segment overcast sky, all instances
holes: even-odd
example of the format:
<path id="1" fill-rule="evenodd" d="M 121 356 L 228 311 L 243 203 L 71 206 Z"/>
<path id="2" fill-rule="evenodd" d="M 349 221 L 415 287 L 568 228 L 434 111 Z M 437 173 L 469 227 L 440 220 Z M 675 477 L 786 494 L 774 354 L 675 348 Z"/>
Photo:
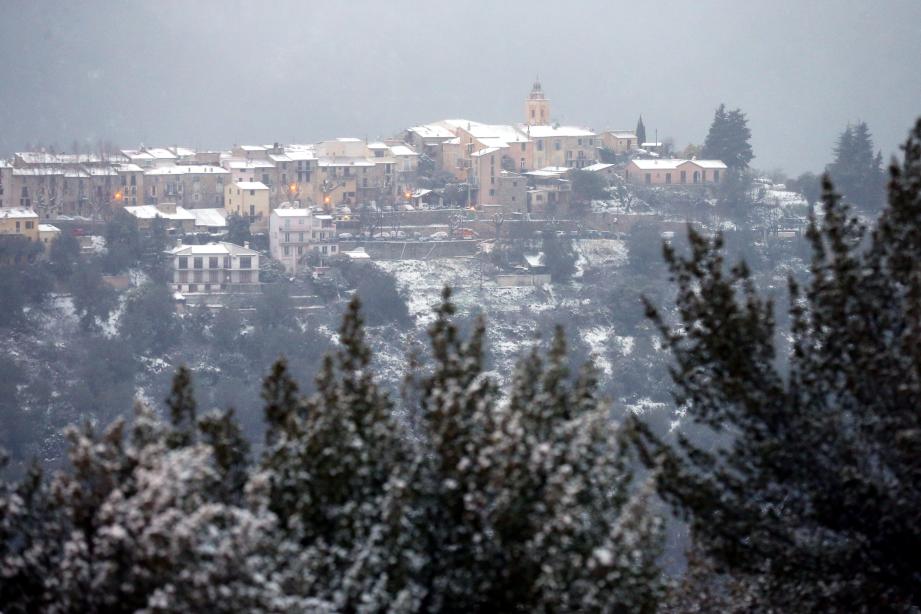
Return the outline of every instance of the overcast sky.
<path id="1" fill-rule="evenodd" d="M 748 113 L 758 169 L 820 170 L 829 159 L 834 139 L 849 121 L 865 120 L 886 156 L 896 151 L 921 108 L 921 0 L 773 0 L 769 2 L 709 1 L 462 1 L 234 2 L 228 1 L 58 2 L 1 0 L 0 13 L 0 152 L 7 153 L 40 143 L 69 150 L 73 141 L 107 141 L 122 147 L 177 144 L 224 149 L 235 143 L 310 142 L 338 136 L 375 137 L 392 135 L 407 126 L 448 117 L 510 123 L 521 121 L 525 96 L 538 73 L 557 121 L 601 128 L 632 128 L 642 112 L 650 136 L 673 137 L 678 147 L 703 141 L 715 107 L 722 102 Z"/>

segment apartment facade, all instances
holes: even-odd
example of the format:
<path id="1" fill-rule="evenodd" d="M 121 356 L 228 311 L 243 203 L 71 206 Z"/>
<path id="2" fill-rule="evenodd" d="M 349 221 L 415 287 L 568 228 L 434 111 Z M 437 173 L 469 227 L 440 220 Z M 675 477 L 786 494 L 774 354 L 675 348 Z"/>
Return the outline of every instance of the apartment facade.
<path id="1" fill-rule="evenodd" d="M 268 226 L 270 210 L 270 192 L 268 187 L 261 182 L 239 181 L 230 184 L 226 188 L 224 199 L 224 209 L 230 215 L 242 216 L 248 218 L 250 222 L 251 232 L 264 232 Z"/>
<path id="2" fill-rule="evenodd" d="M 206 165 L 188 165 L 176 166 L 162 165 L 145 171 L 143 180 L 144 204 L 153 205 L 170 202 L 186 208 L 206 208 L 223 207 L 225 187 L 229 182 L 230 173 L 222 167 Z"/>
<path id="3" fill-rule="evenodd" d="M 171 260 L 171 286 L 174 291 L 185 293 L 258 292 L 261 288 L 259 280 L 260 255 L 257 251 L 228 242 L 219 242 L 202 245 L 180 245 L 167 252 Z"/>
<path id="4" fill-rule="evenodd" d="M 283 264 L 287 272 L 295 273 L 306 265 L 306 259 L 310 253 L 316 254 L 322 261 L 339 253 L 335 219 L 331 215 L 316 213 L 313 209 L 280 207 L 271 212 L 269 224 L 269 240 L 271 256 Z"/>

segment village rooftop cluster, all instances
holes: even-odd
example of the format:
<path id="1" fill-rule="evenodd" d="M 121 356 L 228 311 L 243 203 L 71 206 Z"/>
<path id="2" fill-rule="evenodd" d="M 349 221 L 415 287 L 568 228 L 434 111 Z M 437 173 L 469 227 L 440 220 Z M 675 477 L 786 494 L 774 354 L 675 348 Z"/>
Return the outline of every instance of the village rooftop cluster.
<path id="1" fill-rule="evenodd" d="M 83 235 L 121 210 L 133 216 L 143 232 L 158 218 L 180 242 L 171 250 L 174 290 L 190 293 L 248 290 L 258 286 L 259 258 L 267 252 L 290 273 L 340 254 L 355 259 L 368 259 L 361 240 L 384 239 L 398 242 L 475 241 L 480 236 L 473 221 L 488 222 L 503 219 L 558 219 L 568 217 L 572 200 L 571 173 L 576 170 L 600 175 L 605 181 L 656 186 L 711 186 L 725 180 L 727 166 L 719 160 L 675 159 L 660 142 L 642 142 L 635 130 L 595 130 L 555 123 L 540 81 L 536 81 L 525 101 L 521 124 L 487 124 L 465 119 L 448 119 L 410 127 L 395 137 L 371 142 L 354 138 L 338 138 L 311 144 L 238 145 L 227 151 L 201 151 L 179 146 L 126 149 L 88 153 L 21 152 L 0 163 L 0 234 L 16 234 L 47 245 L 64 229 Z M 232 215 L 246 220 L 253 236 L 264 236 L 266 251 L 221 241 L 187 245 L 182 237 L 224 238 Z"/>

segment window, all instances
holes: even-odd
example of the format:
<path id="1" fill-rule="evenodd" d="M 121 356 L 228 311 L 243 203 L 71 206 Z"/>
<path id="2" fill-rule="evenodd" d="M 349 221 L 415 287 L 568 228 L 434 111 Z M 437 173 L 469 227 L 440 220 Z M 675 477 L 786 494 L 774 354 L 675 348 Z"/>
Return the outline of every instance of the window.
<path id="1" fill-rule="evenodd" d="M 544 147 L 543 146 L 543 141 L 538 141 L 537 143 L 537 147 L 538 151 L 543 151 Z"/>
<path id="2" fill-rule="evenodd" d="M 196 269 L 202 269 L 203 267 L 203 257 L 194 257 L 193 260 L 193 268 Z"/>
<path id="3" fill-rule="evenodd" d="M 719 182 L 720 180 L 720 171 L 718 170 L 714 170 L 714 174 L 713 179 L 714 182 Z"/>
<path id="4" fill-rule="evenodd" d="M 671 173 L 666 173 L 666 184 L 671 184 Z"/>
<path id="5" fill-rule="evenodd" d="M 229 256 L 225 256 L 224 259 L 224 264 L 223 268 L 228 269 L 232 268 L 231 267 L 231 257 Z"/>
<path id="6" fill-rule="evenodd" d="M 188 289 L 189 292 L 197 292 L 197 285 L 195 284 L 189 284 Z"/>
<path id="7" fill-rule="evenodd" d="M 530 111 L 530 115 L 533 120 L 535 117 L 535 110 L 532 108 Z"/>
<path id="8" fill-rule="evenodd" d="M 706 170 L 703 170 L 702 173 L 702 177 L 701 175 L 702 182 L 706 182 L 707 179 Z"/>
<path id="9" fill-rule="evenodd" d="M 182 256 L 178 258 L 178 268 L 181 269 L 187 269 L 188 267 L 188 258 L 184 256 Z"/>
<path id="10" fill-rule="evenodd" d="M 250 212 L 249 214 L 251 218 L 254 218 L 256 214 L 255 211 L 255 207 L 254 205 L 250 205 Z"/>
<path id="11" fill-rule="evenodd" d="M 219 271 L 215 269 L 216 270 L 210 270 L 208 273 L 208 279 L 210 283 L 218 283 L 220 282 L 219 275 Z"/>
<path id="12" fill-rule="evenodd" d="M 239 261 L 240 263 L 239 269 L 252 269 L 252 256 L 241 256 Z"/>
<path id="13" fill-rule="evenodd" d="M 680 183 L 682 184 L 686 184 L 687 180 L 686 173 L 686 171 L 680 171 Z"/>
<path id="14" fill-rule="evenodd" d="M 526 143 L 522 142 L 520 145 L 520 147 L 522 152 L 526 151 Z"/>
<path id="15" fill-rule="evenodd" d="M 645 183 L 647 184 L 651 184 L 651 173 L 646 173 L 645 176 Z"/>
<path id="16" fill-rule="evenodd" d="M 559 151 L 560 149 L 561 151 L 561 142 L 559 141 L 555 141 L 555 150 Z"/>
<path id="17" fill-rule="evenodd" d="M 323 254 L 327 254 L 328 253 L 328 249 L 326 245 L 322 246 L 321 250 Z"/>
<path id="18" fill-rule="evenodd" d="M 193 281 L 197 283 L 202 283 L 204 280 L 204 271 L 200 270 L 197 270 L 193 271 Z"/>
<path id="19" fill-rule="evenodd" d="M 284 240 L 286 243 L 290 242 L 290 234 L 289 232 L 285 232 L 284 237 L 285 237 Z"/>
<path id="20" fill-rule="evenodd" d="M 289 246 L 285 245 L 283 248 L 283 253 L 285 256 L 289 256 L 290 254 Z"/>
<path id="21" fill-rule="evenodd" d="M 212 256 L 214 257 L 209 257 L 209 261 L 208 268 L 215 269 L 219 268 L 219 258 L 216 256 Z"/>
<path id="22" fill-rule="evenodd" d="M 28 229 L 33 229 L 34 225 L 35 224 L 31 221 L 27 221 L 26 223 L 25 221 L 25 228 Z"/>

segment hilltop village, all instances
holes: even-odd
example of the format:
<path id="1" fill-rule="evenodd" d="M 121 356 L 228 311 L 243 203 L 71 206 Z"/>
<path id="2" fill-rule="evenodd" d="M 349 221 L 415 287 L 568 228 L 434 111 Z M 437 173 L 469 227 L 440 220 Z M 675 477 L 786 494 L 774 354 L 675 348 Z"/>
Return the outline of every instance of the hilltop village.
<path id="1" fill-rule="evenodd" d="M 0 234 L 16 234 L 47 247 L 62 232 L 78 235 L 86 248 L 104 248 L 102 226 L 117 216 L 129 216 L 142 235 L 159 225 L 171 240 L 167 249 L 173 289 L 184 297 L 258 291 L 260 270 L 272 259 L 291 274 L 323 275 L 331 259 L 396 260 L 478 256 L 491 251 L 506 236 L 559 231 L 576 238 L 605 238 L 629 229 L 634 220 L 651 212 L 629 204 L 635 187 L 673 189 L 707 198 L 728 178 L 724 161 L 679 157 L 669 144 L 647 141 L 641 117 L 636 130 L 596 130 L 552 122 L 550 101 L 537 81 L 524 102 L 522 123 L 496 125 L 464 119 L 448 119 L 410 127 L 392 138 L 371 142 L 354 138 L 338 138 L 311 144 L 238 145 L 227 151 L 199 151 L 179 146 L 108 150 L 91 153 L 20 152 L 0 164 Z M 540 249 L 535 248 L 496 271 L 500 283 L 514 285 L 550 282 Z M 679 216 L 689 221 L 698 215 L 690 209 Z"/>
<path id="2" fill-rule="evenodd" d="M 237 145 L 226 151 L 201 151 L 175 146 L 60 153 L 50 150 L 19 152 L 0 165 L 0 326 L 9 333 L 0 341 L 1 367 L 23 429 L 10 428 L 0 441 L 18 457 L 60 455 L 62 426 L 90 416 L 101 421 L 123 413 L 137 398 L 154 404 L 165 395 L 175 365 L 187 364 L 200 381 L 201 407 L 237 407 L 249 435 L 259 438 L 258 389 L 266 366 L 283 354 L 307 390 L 326 350 L 335 346 L 341 314 L 352 295 L 359 294 L 376 367 L 384 382 L 396 391 L 406 364 L 406 347 L 426 346 L 426 329 L 446 285 L 463 319 L 482 314 L 489 320 L 487 352 L 500 380 L 512 372 L 523 347 L 537 336 L 549 339 L 556 324 L 564 324 L 575 360 L 594 359 L 603 392 L 625 410 L 669 407 L 665 358 L 644 315 L 641 297 L 666 304 L 670 288 L 662 254 L 663 242 L 682 248 L 689 224 L 704 233 L 723 232 L 730 259 L 743 258 L 766 287 L 783 287 L 787 269 L 802 257 L 802 232 L 811 205 L 790 180 L 748 169 L 751 153 L 743 114 L 718 108 L 706 143 L 677 150 L 667 138 L 648 140 L 642 117 L 633 130 L 603 129 L 557 124 L 541 83 L 535 82 L 524 102 L 518 124 L 488 124 L 466 119 L 446 119 L 409 127 L 392 138 L 368 141 L 347 137 L 314 143 Z"/>

